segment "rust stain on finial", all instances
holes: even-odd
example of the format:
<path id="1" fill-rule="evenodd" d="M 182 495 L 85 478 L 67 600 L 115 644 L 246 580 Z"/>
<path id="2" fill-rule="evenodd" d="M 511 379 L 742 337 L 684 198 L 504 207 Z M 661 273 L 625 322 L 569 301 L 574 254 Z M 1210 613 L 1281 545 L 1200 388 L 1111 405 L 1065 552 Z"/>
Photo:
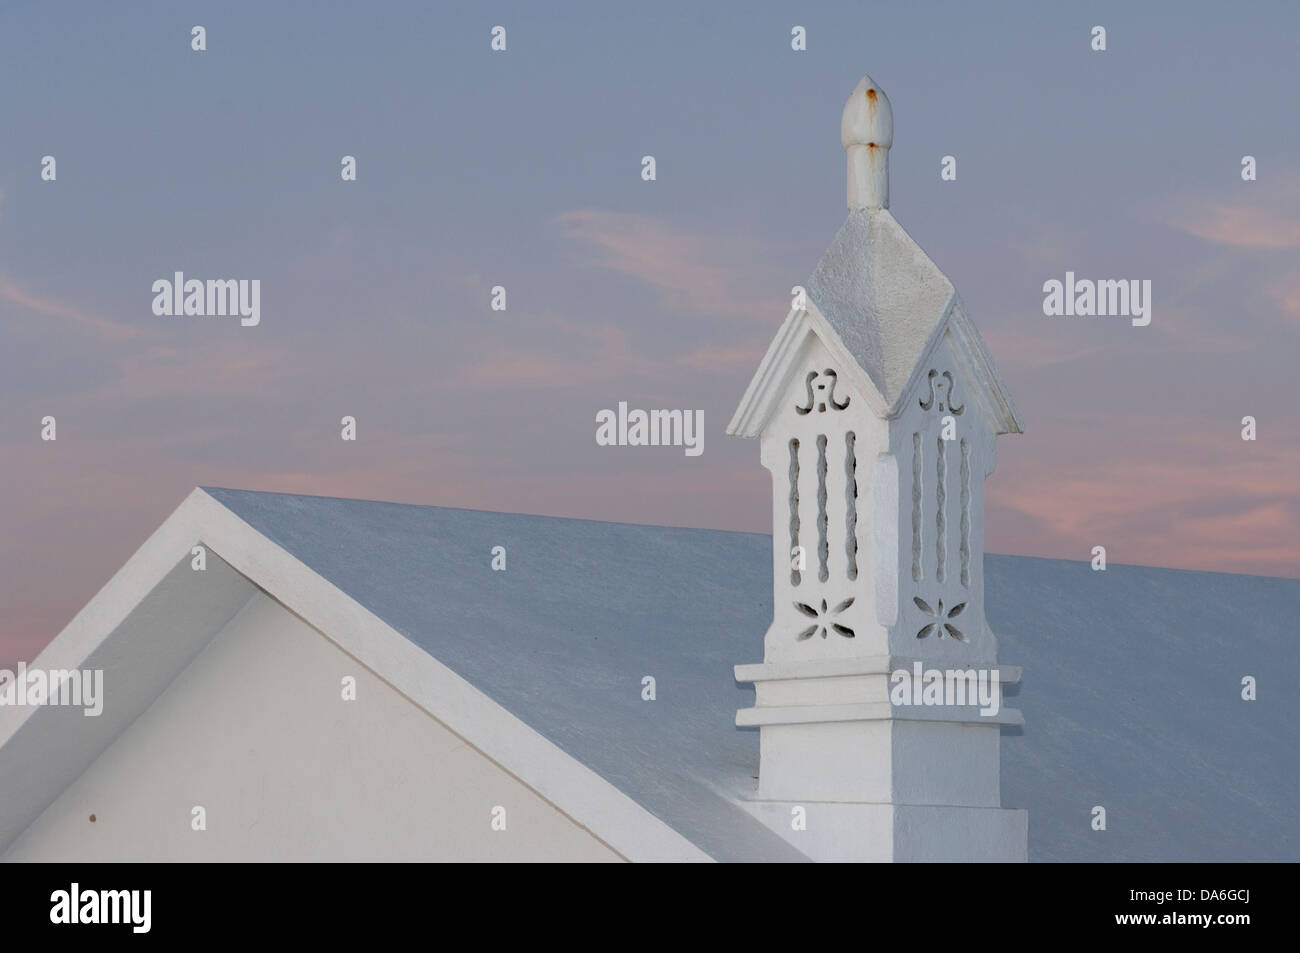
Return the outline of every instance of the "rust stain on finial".
<path id="1" fill-rule="evenodd" d="M 892 143 L 892 112 L 888 96 L 865 74 L 846 102 L 841 118 L 841 142 L 848 154 L 848 181 L 847 199 L 849 209 L 888 208 L 888 151 Z M 865 94 L 861 100 L 856 97 Z"/>

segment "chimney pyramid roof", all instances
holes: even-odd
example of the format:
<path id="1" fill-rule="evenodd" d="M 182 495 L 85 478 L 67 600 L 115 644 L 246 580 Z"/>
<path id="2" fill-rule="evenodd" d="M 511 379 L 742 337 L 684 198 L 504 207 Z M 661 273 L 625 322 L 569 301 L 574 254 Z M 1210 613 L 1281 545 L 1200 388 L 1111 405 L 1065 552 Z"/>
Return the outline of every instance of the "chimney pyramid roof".
<path id="1" fill-rule="evenodd" d="M 888 152 L 893 136 L 892 106 L 870 77 L 863 78 L 850 96 L 841 116 L 841 140 L 847 152 L 849 215 L 806 283 L 807 306 L 793 308 L 756 372 L 726 432 L 743 436 L 758 436 L 769 419 L 776 393 L 782 389 L 808 329 L 814 331 L 845 364 L 845 372 L 858 378 L 880 416 L 896 416 L 923 362 L 947 330 L 951 330 L 980 385 L 997 433 L 1022 432 L 1020 421 L 989 355 L 948 278 L 905 231 L 888 209 Z"/>

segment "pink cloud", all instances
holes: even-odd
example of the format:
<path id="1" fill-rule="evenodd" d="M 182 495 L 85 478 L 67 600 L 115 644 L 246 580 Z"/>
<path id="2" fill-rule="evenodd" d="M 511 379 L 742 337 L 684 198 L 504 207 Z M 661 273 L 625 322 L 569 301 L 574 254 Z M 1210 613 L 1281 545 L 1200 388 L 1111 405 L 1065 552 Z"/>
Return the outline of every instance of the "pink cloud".
<path id="1" fill-rule="evenodd" d="M 1015 457 L 992 478 L 988 486 L 990 534 L 999 534 L 994 550 L 1086 560 L 1093 545 L 1105 545 L 1112 561 L 1180 568 L 1300 576 L 1300 506 L 1296 499 L 1296 473 L 1300 471 L 1300 449 L 1240 441 L 1235 422 L 1226 422 L 1222 433 L 1211 435 L 1184 424 L 1135 419 L 1128 430 L 1117 433 L 1115 421 L 1096 423 L 1105 429 L 1075 444 L 1082 422 L 1072 422 L 1033 448 L 1032 457 Z M 1144 445 L 1143 460 L 1134 460 L 1129 448 Z M 1025 518 L 999 517 L 998 511 Z"/>
<path id="2" fill-rule="evenodd" d="M 1300 247 L 1300 216 L 1297 212 L 1296 201 L 1300 196 L 1300 187 L 1289 184 L 1269 191 L 1255 191 L 1255 186 L 1245 186 L 1252 190 L 1247 199 L 1234 203 L 1202 203 L 1188 212 L 1181 212 L 1174 216 L 1173 224 L 1191 234 L 1208 241 L 1239 248 L 1258 250 L 1280 250 Z"/>
<path id="3" fill-rule="evenodd" d="M 644 216 L 582 208 L 558 217 L 569 238 L 582 242 L 595 252 L 594 265 L 644 282 L 658 291 L 667 306 L 678 313 L 766 319 L 782 309 L 779 292 L 769 300 L 753 297 L 753 289 L 766 284 L 755 265 L 766 257 L 752 240 L 744 238 L 695 235 Z"/>
<path id="4" fill-rule="evenodd" d="M 1267 288 L 1267 293 L 1270 299 L 1281 309 L 1285 316 L 1295 321 L 1300 321 L 1300 271 L 1291 271 L 1273 280 Z"/>

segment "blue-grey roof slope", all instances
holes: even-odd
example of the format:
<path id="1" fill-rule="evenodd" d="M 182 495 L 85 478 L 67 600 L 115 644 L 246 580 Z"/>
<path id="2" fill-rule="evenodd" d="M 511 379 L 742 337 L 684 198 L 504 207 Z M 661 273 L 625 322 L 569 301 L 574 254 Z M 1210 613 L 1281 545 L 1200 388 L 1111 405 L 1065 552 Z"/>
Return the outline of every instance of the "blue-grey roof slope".
<path id="1" fill-rule="evenodd" d="M 208 488 L 214 498 L 575 758 L 719 860 L 781 860 L 801 857 L 725 796 L 753 785 L 758 765 L 758 732 L 734 728 L 734 711 L 753 705 L 752 688 L 735 684 L 732 665 L 761 660 L 762 639 L 771 617 L 770 538 L 764 535 L 638 525 Z M 1086 563 L 989 555 L 986 560 L 986 607 L 1003 662 L 1025 666 L 1024 680 L 1010 701 L 1025 712 L 1025 728 L 1005 730 L 1002 755 L 1003 805 L 1030 810 L 1031 861 L 1300 860 L 1300 826 L 1294 804 L 1300 734 L 1299 580 L 1116 566 L 1094 573 Z M 1242 701 L 1240 679 L 1249 674 L 1259 680 L 1258 701 Z M 507 547 L 507 572 L 490 570 L 490 549 Z M 656 677 L 657 701 L 641 701 L 641 678 Z M 1090 828 L 1095 804 L 1107 808 L 1107 830 Z"/>

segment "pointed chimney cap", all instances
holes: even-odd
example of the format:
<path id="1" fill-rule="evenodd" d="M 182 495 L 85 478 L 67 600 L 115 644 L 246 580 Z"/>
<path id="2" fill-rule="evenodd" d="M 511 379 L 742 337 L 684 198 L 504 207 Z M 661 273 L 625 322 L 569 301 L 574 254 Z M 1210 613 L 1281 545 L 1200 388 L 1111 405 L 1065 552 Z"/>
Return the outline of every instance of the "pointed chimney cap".
<path id="1" fill-rule="evenodd" d="M 848 169 L 848 208 L 855 209 L 888 208 L 888 151 L 892 144 L 892 108 L 886 95 L 869 76 L 864 76 L 852 92 L 843 110 L 841 124 L 841 141 L 847 153 Z"/>
<path id="2" fill-rule="evenodd" d="M 892 107 L 886 95 L 869 76 L 864 75 L 851 94 L 842 112 L 841 133 L 842 144 L 846 149 L 853 145 L 878 145 L 886 150 L 892 146 Z"/>

